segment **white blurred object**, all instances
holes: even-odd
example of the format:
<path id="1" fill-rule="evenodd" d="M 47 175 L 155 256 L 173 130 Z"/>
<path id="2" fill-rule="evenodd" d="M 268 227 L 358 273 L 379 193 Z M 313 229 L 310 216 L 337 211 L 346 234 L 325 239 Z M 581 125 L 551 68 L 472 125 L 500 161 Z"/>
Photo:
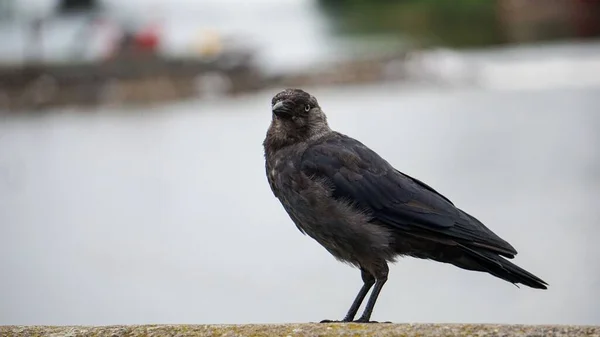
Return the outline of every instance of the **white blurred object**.
<path id="1" fill-rule="evenodd" d="M 413 80 L 453 85 L 462 84 L 474 84 L 474 74 L 477 68 L 475 63 L 468 61 L 460 52 L 444 48 L 438 48 L 436 49 L 413 53 L 409 55 L 406 65 L 406 73 Z"/>
<path id="2" fill-rule="evenodd" d="M 192 43 L 192 48 L 195 53 L 203 57 L 208 58 L 214 58 L 221 54 L 223 50 L 223 44 L 221 35 L 217 30 L 202 29 Z"/>
<path id="3" fill-rule="evenodd" d="M 449 49 L 441 48 L 431 52 L 429 52 L 421 56 L 420 64 L 430 76 L 433 75 L 443 82 L 450 83 L 463 83 L 472 81 L 474 64 L 469 62 L 458 52 Z"/>
<path id="4" fill-rule="evenodd" d="M 596 57 L 578 58 L 567 57 L 533 60 L 521 60 L 505 62 L 485 62 L 478 73 L 478 78 L 480 85 L 488 88 L 503 89 L 537 89 L 559 87 L 586 87 L 600 85 L 600 56 Z"/>
<path id="5" fill-rule="evenodd" d="M 411 55 L 405 65 L 408 76 L 413 80 L 448 85 L 473 85 L 491 89 L 533 89 L 567 87 L 583 87 L 600 85 L 600 55 L 597 51 L 600 45 L 596 42 L 578 44 L 570 43 L 539 45 L 523 47 L 518 46 L 514 47 L 472 51 L 457 51 L 446 49 L 436 49 L 429 51 L 422 51 Z"/>
<path id="6" fill-rule="evenodd" d="M 216 72 L 210 72 L 197 76 L 195 82 L 198 95 L 204 98 L 217 98 L 221 97 L 225 95 L 231 90 L 232 86 L 231 80 L 226 76 L 220 73 Z"/>

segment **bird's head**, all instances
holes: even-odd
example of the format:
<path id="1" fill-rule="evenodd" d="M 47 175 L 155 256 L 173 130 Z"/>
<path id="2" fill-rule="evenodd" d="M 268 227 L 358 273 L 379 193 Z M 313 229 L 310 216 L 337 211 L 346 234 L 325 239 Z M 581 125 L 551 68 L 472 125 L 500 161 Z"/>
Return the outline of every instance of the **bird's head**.
<path id="1" fill-rule="evenodd" d="M 294 121 L 307 120 L 310 114 L 313 109 L 318 109 L 319 107 L 317 100 L 310 94 L 300 89 L 287 89 L 278 93 L 273 97 L 271 102 L 272 106 L 273 119 L 288 120 Z"/>
<path id="2" fill-rule="evenodd" d="M 272 120 L 267 137 L 267 141 L 270 136 L 274 142 L 284 144 L 305 141 L 312 137 L 317 136 L 325 132 L 330 131 L 325 114 L 322 111 L 315 97 L 308 93 L 300 89 L 287 89 L 278 93 L 273 97 L 271 102 Z"/>

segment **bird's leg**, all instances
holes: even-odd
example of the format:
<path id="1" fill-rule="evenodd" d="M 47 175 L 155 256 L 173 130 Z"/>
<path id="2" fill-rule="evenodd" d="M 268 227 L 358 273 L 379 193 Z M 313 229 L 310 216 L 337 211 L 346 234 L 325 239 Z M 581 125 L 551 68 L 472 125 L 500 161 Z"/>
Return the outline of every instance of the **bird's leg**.
<path id="1" fill-rule="evenodd" d="M 379 269 L 375 275 L 375 281 L 373 291 L 370 296 L 364 311 L 362 315 L 359 319 L 353 322 L 362 323 L 378 323 L 375 321 L 370 321 L 370 317 L 371 315 L 377 299 L 388 277 L 389 267 L 388 269 L 387 263 L 383 262 Z"/>
<path id="2" fill-rule="evenodd" d="M 347 313 L 345 317 L 342 321 L 345 322 L 351 322 L 354 318 L 367 293 L 375 283 L 375 277 L 365 270 L 366 269 L 361 268 L 361 276 L 363 281 L 363 285 L 360 290 Z"/>
<path id="3" fill-rule="evenodd" d="M 351 306 L 344 319 L 340 321 L 326 320 L 322 320 L 321 323 L 349 322 L 351 322 L 354 318 L 367 293 L 375 283 L 375 277 L 362 267 L 361 270 L 361 275 L 363 282 L 363 284 Z"/>

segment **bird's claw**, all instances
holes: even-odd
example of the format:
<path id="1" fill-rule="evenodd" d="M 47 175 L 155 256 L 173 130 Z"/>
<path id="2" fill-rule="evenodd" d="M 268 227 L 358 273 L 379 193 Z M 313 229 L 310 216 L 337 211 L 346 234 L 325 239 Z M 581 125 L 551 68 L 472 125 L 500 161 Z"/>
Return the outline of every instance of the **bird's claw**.
<path id="1" fill-rule="evenodd" d="M 391 321 L 387 321 L 383 322 L 367 320 L 358 319 L 352 322 L 357 323 L 366 323 L 364 324 L 375 323 L 389 324 L 393 323 Z"/>
<path id="2" fill-rule="evenodd" d="M 367 320 L 361 319 L 353 320 L 355 321 L 349 320 L 345 320 L 347 319 L 341 320 L 333 320 L 325 319 L 319 322 L 322 323 L 367 323 L 377 323 L 390 324 L 393 322 L 389 321 L 382 322 Z"/>
<path id="3" fill-rule="evenodd" d="M 340 320 L 333 320 L 325 319 L 319 322 L 322 323 L 346 323 L 350 321 Z"/>

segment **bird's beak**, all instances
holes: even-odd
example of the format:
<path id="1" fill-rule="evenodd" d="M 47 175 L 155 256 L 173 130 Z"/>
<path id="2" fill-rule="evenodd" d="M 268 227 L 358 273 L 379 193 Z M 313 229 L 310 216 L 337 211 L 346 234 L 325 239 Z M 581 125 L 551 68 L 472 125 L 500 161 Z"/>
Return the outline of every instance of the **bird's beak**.
<path id="1" fill-rule="evenodd" d="M 276 116 L 281 117 L 287 117 L 291 116 L 292 112 L 290 108 L 290 105 L 284 100 L 275 103 L 272 107 L 272 111 Z"/>

